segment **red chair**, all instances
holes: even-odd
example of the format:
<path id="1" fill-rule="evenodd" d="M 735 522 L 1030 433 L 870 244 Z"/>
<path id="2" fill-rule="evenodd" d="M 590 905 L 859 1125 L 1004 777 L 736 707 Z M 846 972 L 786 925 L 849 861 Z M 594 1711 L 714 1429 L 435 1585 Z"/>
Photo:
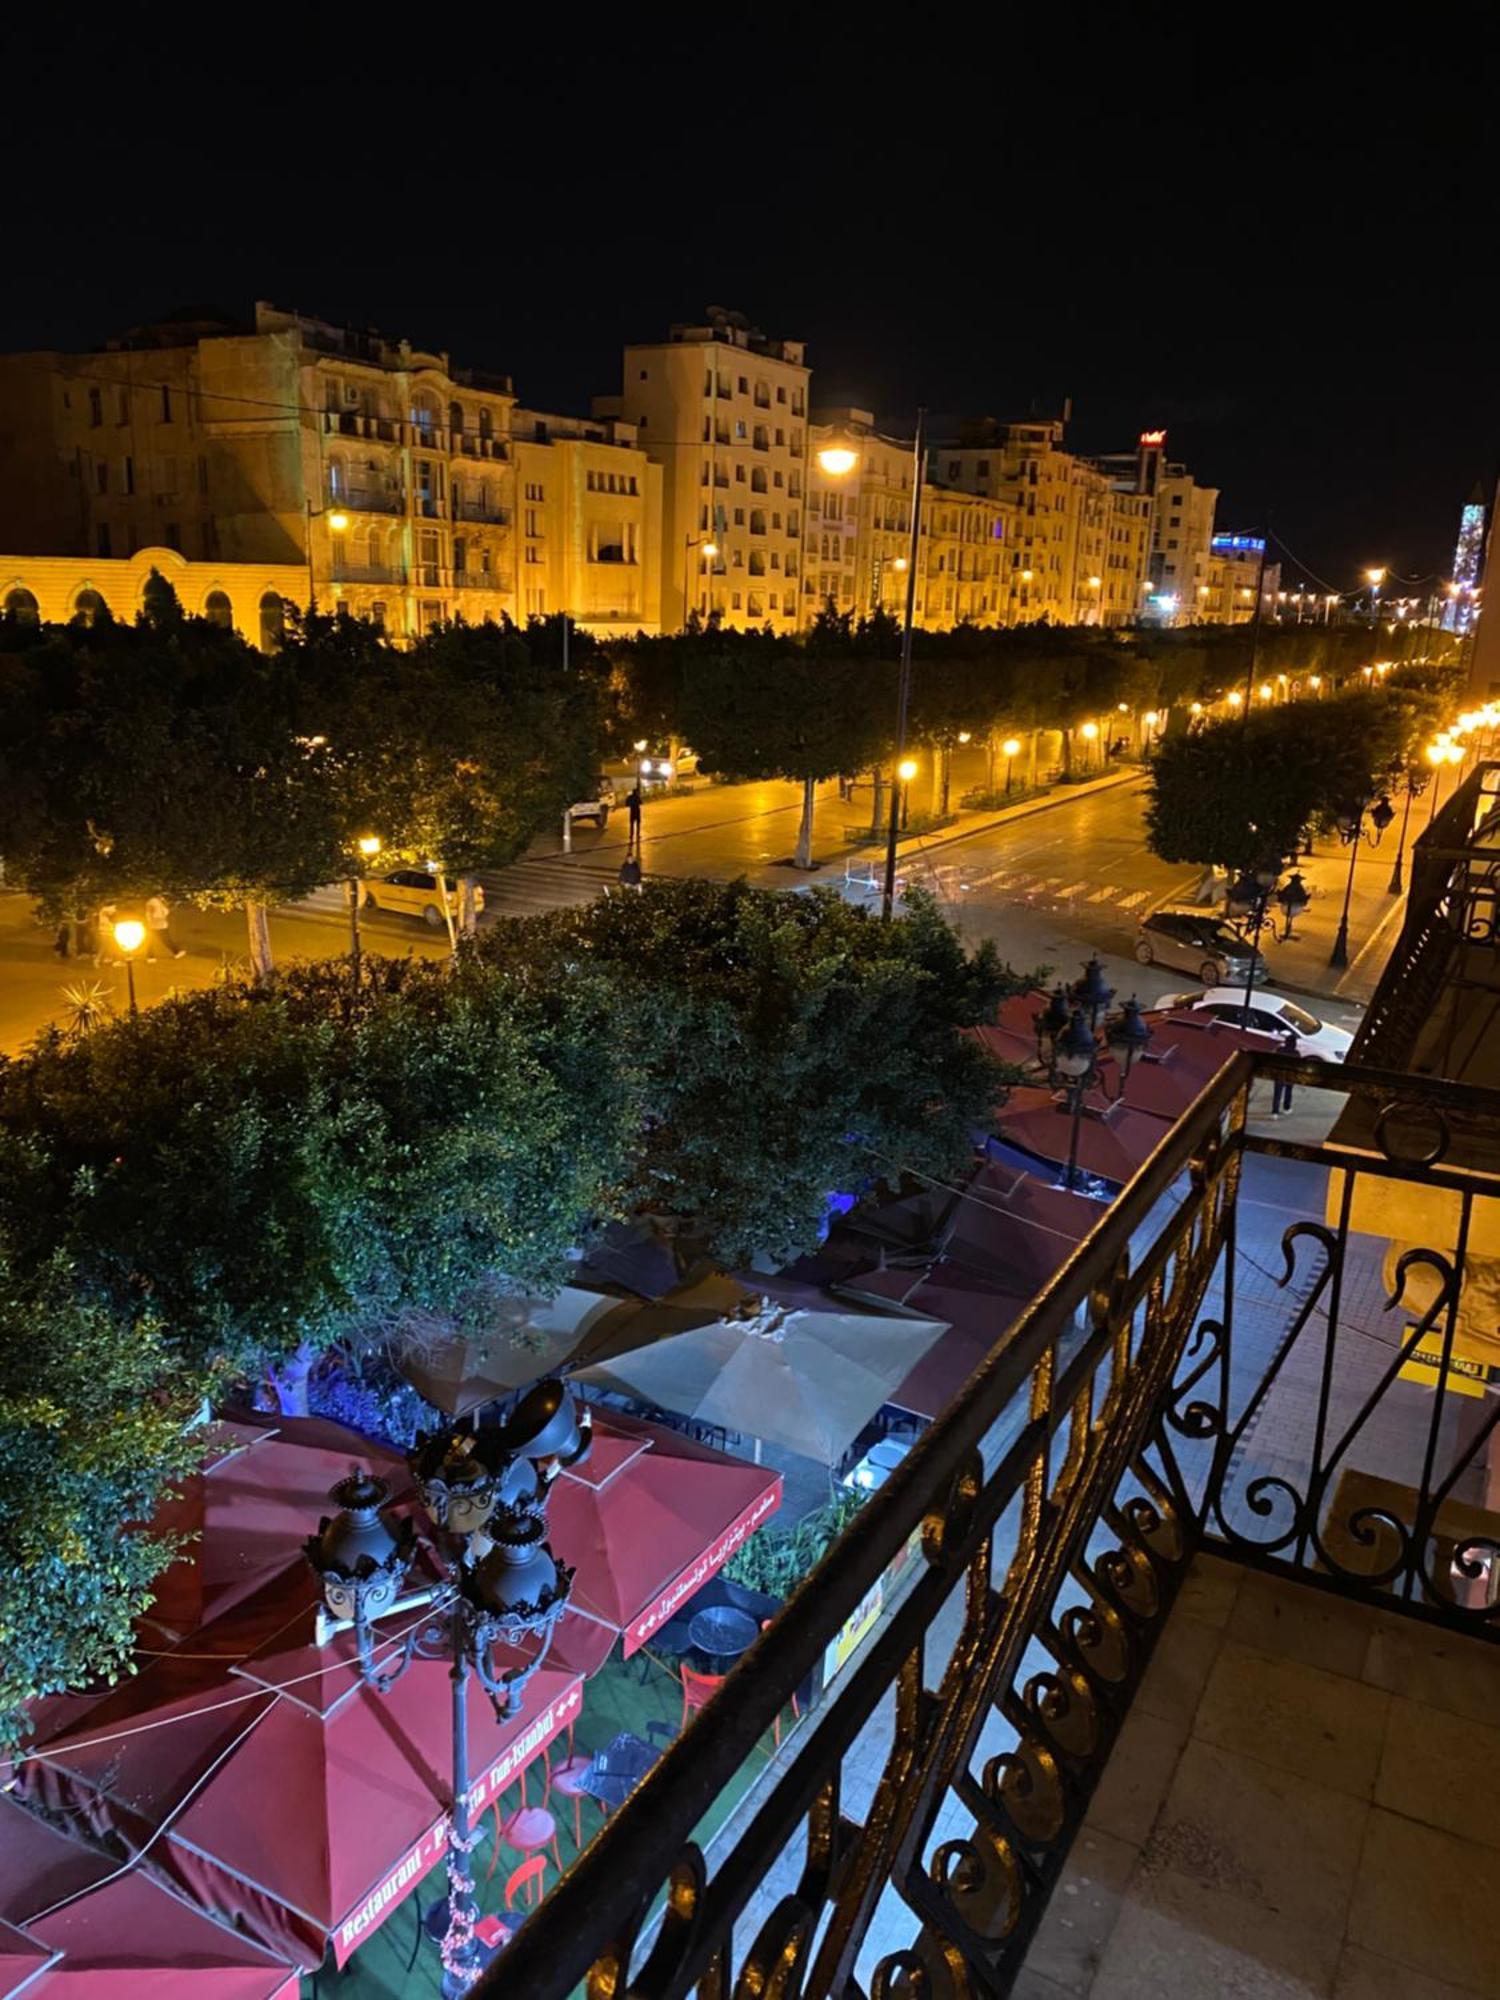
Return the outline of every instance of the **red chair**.
<path id="1" fill-rule="evenodd" d="M 680 1728 L 686 1726 L 690 1714 L 703 1707 L 712 1696 L 724 1683 L 725 1676 L 706 1674 L 693 1669 L 684 1663 L 680 1666 L 683 1694 L 683 1707 Z"/>
<path id="2" fill-rule="evenodd" d="M 779 1749 L 781 1738 L 781 1711 L 778 1711 L 773 1726 L 773 1741 L 775 1749 Z M 800 1719 L 800 1707 L 795 1690 L 789 1699 L 795 1721 Z M 768 1618 L 761 1621 L 761 1632 L 767 1630 L 773 1621 Z"/>
<path id="3" fill-rule="evenodd" d="M 544 1854 L 536 1853 L 526 1860 L 509 1877 L 505 1886 L 504 1899 L 506 1911 L 515 1910 L 517 1893 L 521 1895 L 524 1906 L 528 1908 L 539 1902 L 545 1893 L 543 1882 L 547 1862 Z"/>
<path id="4" fill-rule="evenodd" d="M 575 1822 L 575 1844 L 581 1851 L 581 1804 L 584 1796 L 591 1796 L 579 1781 L 593 1769 L 593 1757 L 571 1756 L 550 1775 L 550 1788 L 572 1802 Z"/>
<path id="5" fill-rule="evenodd" d="M 550 1847 L 559 1872 L 562 1868 L 555 1819 L 545 1808 L 522 1806 L 502 1820 L 496 1803 L 497 1838 L 486 1880 L 492 1877 L 498 1859 L 501 1843 L 507 1844 L 525 1856 L 537 1854 Z"/>

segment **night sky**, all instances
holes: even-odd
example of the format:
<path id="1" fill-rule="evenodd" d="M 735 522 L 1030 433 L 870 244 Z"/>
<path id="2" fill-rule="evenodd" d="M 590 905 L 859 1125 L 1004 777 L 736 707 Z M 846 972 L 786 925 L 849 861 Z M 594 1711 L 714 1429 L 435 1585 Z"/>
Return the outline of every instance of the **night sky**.
<path id="1" fill-rule="evenodd" d="M 1500 388 L 1494 336 L 1494 106 L 1479 88 L 1493 57 L 1484 9 L 1447 6 L 1412 17 L 1410 46 L 1383 39 L 1382 15 L 1335 9 L 1338 39 L 1314 46 L 1318 10 L 1032 10 L 1061 24 L 1051 45 L 1027 37 L 1021 11 L 641 10 L 603 30 L 594 11 L 534 10 L 550 29 L 526 31 L 510 9 L 384 19 L 343 9 L 321 29 L 283 11 L 238 9 L 222 52 L 192 32 L 151 47 L 159 11 L 119 27 L 40 31 L 12 76 L 0 146 L 12 218 L 0 326 L 4 347 L 74 347 L 188 304 L 245 315 L 256 296 L 447 349 L 456 361 L 509 372 L 529 405 L 568 410 L 619 386 L 619 348 L 716 303 L 740 308 L 770 333 L 807 340 L 817 402 L 858 402 L 898 429 L 920 401 L 942 417 L 1052 413 L 1070 395 L 1079 449 L 1127 448 L 1142 427 L 1168 427 L 1170 454 L 1221 491 L 1220 526 L 1270 525 L 1307 572 L 1347 590 L 1371 560 L 1411 579 L 1447 574 L 1461 502 L 1500 463 Z"/>

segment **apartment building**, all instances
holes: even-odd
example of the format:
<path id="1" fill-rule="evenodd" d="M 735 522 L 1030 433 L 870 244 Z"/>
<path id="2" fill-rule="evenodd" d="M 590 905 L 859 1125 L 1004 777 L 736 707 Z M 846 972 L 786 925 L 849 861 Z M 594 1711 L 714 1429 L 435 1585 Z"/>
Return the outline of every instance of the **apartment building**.
<path id="1" fill-rule="evenodd" d="M 511 417 L 517 494 L 518 619 L 564 612 L 598 636 L 660 630 L 660 561 L 662 468 L 639 449 L 633 427 L 618 419 L 580 418 L 516 408 Z"/>
<path id="2" fill-rule="evenodd" d="M 1150 501 L 1104 467 L 1065 449 L 1065 418 L 1005 424 L 985 418 L 966 425 L 934 454 L 934 463 L 950 485 L 1007 503 L 1014 511 L 1004 566 L 1001 621 L 1011 625 L 1047 619 L 1054 623 L 1119 624 L 1130 622 L 1139 598 L 1145 522 L 1149 519 Z"/>
<path id="3" fill-rule="evenodd" d="M 428 630 L 459 615 L 473 623 L 545 605 L 613 625 L 654 624 L 654 547 L 656 476 L 626 428 L 531 414 L 523 472 L 513 440 L 516 399 L 509 377 L 455 367 L 447 354 L 257 303 L 252 322 L 172 321 L 136 329 L 101 351 L 84 355 L 34 354 L 0 357 L 0 545 L 26 553 L 128 557 L 141 547 L 166 546 L 195 561 L 308 566 L 318 604 L 376 618 L 397 638 Z"/>
<path id="4" fill-rule="evenodd" d="M 1158 613 L 1170 622 L 1190 623 L 1202 618 L 1214 588 L 1209 574 L 1218 490 L 1198 485 L 1183 465 L 1164 461 L 1154 506 L 1149 576 Z"/>
<path id="5" fill-rule="evenodd" d="M 661 616 L 667 629 L 717 613 L 728 627 L 795 631 L 801 616 L 804 518 L 807 478 L 809 372 L 802 342 L 770 339 L 739 314 L 712 307 L 702 325 L 674 325 L 665 341 L 629 345 L 624 352 L 621 394 L 595 399 L 594 413 L 633 425 L 641 449 L 662 469 L 661 534 L 657 552 Z"/>
<path id="6" fill-rule="evenodd" d="M 1279 564 L 1267 563 L 1265 537 L 1246 533 L 1218 532 L 1211 537 L 1206 590 L 1198 596 L 1197 616 L 1201 622 L 1228 624 L 1249 622 L 1255 615 L 1256 591 L 1260 589 L 1263 615 L 1276 616 L 1281 573 Z"/>
<path id="7" fill-rule="evenodd" d="M 811 433 L 804 590 L 808 618 L 831 601 L 839 611 L 862 617 L 879 610 L 898 617 L 904 613 L 910 546 L 913 444 L 880 434 L 870 412 L 854 408 L 814 410 Z M 916 623 L 931 630 L 966 622 L 985 625 L 1000 623 L 1006 522 L 1013 512 L 1005 503 L 927 480 L 923 482 L 915 609 Z M 850 454 L 848 470 L 828 471 L 820 455 L 830 448 Z"/>

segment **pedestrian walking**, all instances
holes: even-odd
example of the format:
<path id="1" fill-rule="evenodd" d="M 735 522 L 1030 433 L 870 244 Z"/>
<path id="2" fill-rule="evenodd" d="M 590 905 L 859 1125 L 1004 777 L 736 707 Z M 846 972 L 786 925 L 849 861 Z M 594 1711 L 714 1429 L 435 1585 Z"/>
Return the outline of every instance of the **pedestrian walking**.
<path id="1" fill-rule="evenodd" d="M 170 907 L 162 894 L 158 893 L 149 898 L 145 906 L 145 918 L 149 941 L 147 956 L 148 962 L 154 962 L 158 947 L 175 959 L 185 955 L 184 949 L 177 944 L 170 931 Z"/>
<path id="2" fill-rule="evenodd" d="M 627 796 L 628 824 L 628 851 L 639 847 L 641 839 L 642 795 L 640 784 L 638 779 L 635 785 Z"/>
<path id="3" fill-rule="evenodd" d="M 96 967 L 111 955 L 114 945 L 114 928 L 117 911 L 116 903 L 108 902 L 98 908 L 95 923 L 95 946 L 92 962 Z"/>
<path id="4" fill-rule="evenodd" d="M 1290 1112 L 1293 1099 L 1293 1086 L 1291 1081 L 1277 1077 L 1273 1079 L 1271 1117 L 1277 1118 L 1285 1111 Z M 1300 1054 L 1298 1039 L 1291 1027 L 1283 1031 L 1282 1042 L 1283 1051 L 1288 1057 L 1295 1058 Z"/>

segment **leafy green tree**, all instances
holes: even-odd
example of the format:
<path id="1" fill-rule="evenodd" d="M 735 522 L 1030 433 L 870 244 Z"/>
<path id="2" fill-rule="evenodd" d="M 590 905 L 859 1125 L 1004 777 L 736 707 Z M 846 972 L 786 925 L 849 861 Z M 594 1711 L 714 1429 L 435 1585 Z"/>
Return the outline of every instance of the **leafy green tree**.
<path id="1" fill-rule="evenodd" d="M 760 633 L 715 634 L 716 643 L 696 649 L 684 676 L 683 719 L 686 732 L 706 767 L 746 778 L 786 778 L 802 783 L 803 800 L 794 865 L 807 870 L 812 864 L 813 817 L 818 783 L 843 772 L 863 769 L 890 734 L 894 713 L 873 697 L 867 670 L 853 652 L 846 622 L 824 613 L 804 646 Z"/>
<path id="2" fill-rule="evenodd" d="M 585 963 L 605 974 L 615 995 L 614 1040 L 622 1058 L 641 1076 L 645 1117 L 633 1142 L 626 1205 L 675 1221 L 686 1237 L 722 1260 L 787 1259 L 818 1240 L 829 1192 L 907 1173 L 948 1175 L 970 1158 L 975 1134 L 989 1129 L 1006 1074 L 960 1028 L 991 1018 L 999 997 L 1031 983 L 1002 967 L 989 944 L 970 955 L 927 898 L 911 897 L 907 915 L 885 924 L 829 891 L 772 894 L 736 884 L 649 883 L 643 892 L 494 929 L 476 947 L 482 958 L 551 984 Z"/>
<path id="3" fill-rule="evenodd" d="M 135 1620 L 149 1605 L 154 1581 L 172 1558 L 174 1543 L 144 1526 L 200 1453 L 192 1425 L 208 1381 L 172 1367 L 155 1320 L 143 1315 L 125 1339 L 108 1310 L 81 1297 L 67 1265 L 53 1262 L 24 1280 L 0 1254 L 0 1749 L 17 1746 L 29 1730 L 25 1705 L 42 1695 L 79 1687 L 100 1676 L 116 1677 L 128 1655 Z"/>

